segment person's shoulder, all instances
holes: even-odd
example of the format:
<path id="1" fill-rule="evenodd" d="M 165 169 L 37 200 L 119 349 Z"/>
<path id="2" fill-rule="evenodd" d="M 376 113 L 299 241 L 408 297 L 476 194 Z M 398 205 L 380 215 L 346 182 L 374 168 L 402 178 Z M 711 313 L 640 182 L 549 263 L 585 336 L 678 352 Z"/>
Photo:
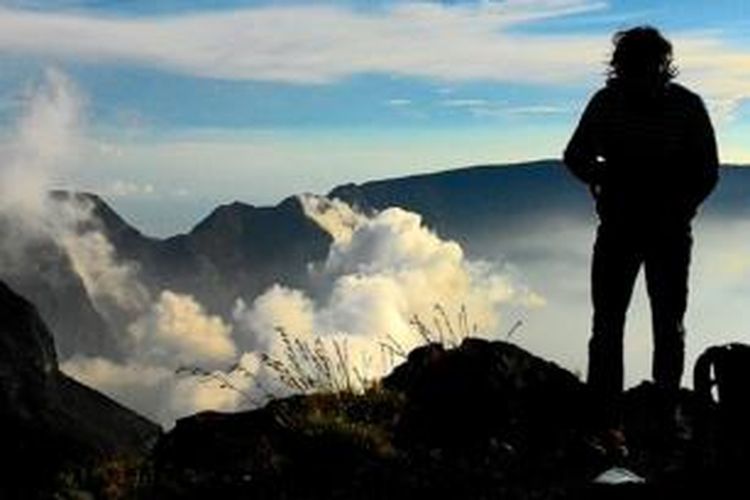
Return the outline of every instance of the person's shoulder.
<path id="1" fill-rule="evenodd" d="M 605 100 L 609 99 L 613 97 L 616 91 L 611 85 L 604 85 L 595 91 L 592 96 L 591 100 Z"/>
<path id="2" fill-rule="evenodd" d="M 703 101 L 700 95 L 681 84 L 676 82 L 670 82 L 667 88 L 670 96 L 680 102 L 688 105 L 703 106 Z"/>
<path id="3" fill-rule="evenodd" d="M 605 86 L 596 90 L 591 96 L 589 100 L 589 108 L 600 109 L 606 106 L 607 102 L 611 101 L 613 94 L 612 90 L 609 86 Z"/>

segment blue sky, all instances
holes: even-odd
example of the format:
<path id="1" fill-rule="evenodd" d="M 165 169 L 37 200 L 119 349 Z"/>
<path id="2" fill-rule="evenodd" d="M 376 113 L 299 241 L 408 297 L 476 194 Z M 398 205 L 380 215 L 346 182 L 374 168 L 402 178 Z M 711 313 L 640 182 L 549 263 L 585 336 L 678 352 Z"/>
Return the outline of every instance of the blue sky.
<path id="1" fill-rule="evenodd" d="M 412 2 L 128 1 L 11 1 L 0 1 L 0 135 L 12 142 L 33 91 L 44 84 L 49 67 L 64 75 L 82 104 L 81 144 L 75 167 L 57 173 L 56 183 L 101 192 L 147 232 L 162 234 L 187 229 L 214 204 L 238 199 L 255 204 L 275 203 L 287 195 L 303 191 L 324 192 L 340 183 L 486 163 L 500 163 L 558 156 L 588 96 L 601 82 L 612 32 L 641 22 L 654 24 L 673 40 L 682 81 L 700 93 L 709 105 L 719 136 L 723 161 L 750 163 L 750 118 L 746 104 L 750 91 L 750 18 L 744 1 L 674 3 L 639 0 L 525 0 L 469 2 Z"/>

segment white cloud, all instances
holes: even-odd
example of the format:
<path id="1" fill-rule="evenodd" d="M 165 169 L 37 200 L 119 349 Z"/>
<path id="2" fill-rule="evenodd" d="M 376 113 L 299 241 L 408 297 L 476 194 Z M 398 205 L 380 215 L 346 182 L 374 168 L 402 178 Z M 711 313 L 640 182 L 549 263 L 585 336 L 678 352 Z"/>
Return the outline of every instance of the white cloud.
<path id="1" fill-rule="evenodd" d="M 715 119 L 720 122 L 732 120 L 741 104 L 750 98 L 750 52 L 727 44 L 714 34 L 699 34 L 676 36 L 673 42 L 675 47 L 675 58 L 681 70 L 680 78 L 689 84 L 697 91 L 705 94 L 708 105 Z"/>
<path id="2" fill-rule="evenodd" d="M 71 80 L 63 73 L 55 69 L 46 69 L 44 81 L 30 90 L 23 102 L 23 112 L 9 141 L 4 144 L 0 161 L 0 211 L 37 219 L 46 211 L 47 192 L 58 181 L 62 173 L 71 168 L 77 159 L 83 142 L 83 116 L 84 100 Z"/>
<path id="3" fill-rule="evenodd" d="M 274 343 L 278 341 L 278 333 L 275 329 L 280 328 L 292 335 L 299 338 L 308 338 L 315 332 L 314 302 L 301 291 L 291 289 L 275 284 L 260 296 L 253 301 L 252 308 L 248 308 L 243 299 L 238 299 L 233 310 L 233 317 L 240 329 L 246 336 L 242 345 L 246 350 L 265 352 L 272 352 Z"/>
<path id="4" fill-rule="evenodd" d="M 201 305 L 190 296 L 166 290 L 160 294 L 159 299 L 152 307 L 150 311 L 132 325 L 130 330 L 145 358 L 151 358 L 164 362 L 170 359 L 172 363 L 204 366 L 214 366 L 230 362 L 236 354 L 236 348 L 231 337 L 232 328 L 219 317 L 206 314 Z"/>
<path id="5" fill-rule="evenodd" d="M 92 226 L 92 204 L 82 199 L 70 199 L 68 203 L 57 203 L 50 198 L 49 191 L 59 185 L 62 177 L 73 171 L 87 144 L 85 121 L 85 99 L 67 75 L 52 68 L 45 70 L 45 78 L 37 85 L 30 87 L 14 133 L 4 145 L 0 159 L 0 213 L 15 232 L 14 237 L 6 237 L 0 250 L 3 266 L 29 268 L 27 248 L 40 237 L 54 241 L 66 254 L 99 312 L 108 317 L 122 312 L 137 314 L 149 300 L 148 294 L 136 277 L 136 270 L 130 263 L 117 261 L 114 249 L 106 237 Z M 45 279 L 54 279 L 50 270 Z"/>
<path id="6" fill-rule="evenodd" d="M 513 28 L 539 20 L 606 10 L 607 3 L 588 0 L 528 0 L 455 5 L 422 2 L 394 4 L 370 13 L 331 5 L 305 5 L 269 6 L 214 13 L 197 13 L 168 16 L 127 18 L 0 9 L 0 53 L 92 61 L 141 64 L 200 77 L 319 84 L 340 80 L 356 74 L 380 73 L 431 78 L 443 81 L 489 80 L 528 83 L 551 83 L 592 81 L 601 71 L 610 49 L 609 33 L 598 35 L 537 33 L 527 35 Z M 686 79 L 708 95 L 715 110 L 725 117 L 750 93 L 750 52 L 722 41 L 721 33 L 677 33 L 674 39 L 677 58 Z"/>
<path id="7" fill-rule="evenodd" d="M 173 425 L 176 419 L 201 411 L 212 410 L 223 410 L 228 411 L 236 409 L 245 402 L 244 391 L 248 389 L 251 381 L 237 374 L 231 375 L 215 372 L 216 378 L 186 375 L 179 377 L 171 367 L 144 363 L 130 359 L 127 363 L 119 363 L 103 358 L 93 358 L 76 356 L 61 364 L 61 371 L 85 384 L 95 388 L 118 401 L 169 428 Z"/>
<path id="8" fill-rule="evenodd" d="M 221 372 L 213 372 L 216 378 L 196 377 L 185 377 L 173 379 L 173 385 L 170 396 L 165 405 L 173 417 L 179 417 L 193 414 L 197 412 L 210 410 L 219 411 L 234 411 L 249 402 L 246 399 L 251 384 L 249 380 L 238 374 L 225 374 Z"/>
<path id="9" fill-rule="evenodd" d="M 298 197 L 306 216 L 313 220 L 331 236 L 337 243 L 347 243 L 351 241 L 352 236 L 357 228 L 365 221 L 365 216 L 355 210 L 346 203 L 338 199 L 331 199 L 311 194 L 303 194 Z"/>
<path id="10" fill-rule="evenodd" d="M 203 410 L 233 410 L 248 402 L 244 394 L 252 382 L 240 373 L 225 373 L 220 370 L 235 361 L 238 353 L 232 336 L 233 328 L 219 317 L 209 315 L 192 297 L 165 290 L 160 295 L 158 301 L 150 306 L 144 304 L 140 317 L 131 324 L 123 343 L 126 348 L 124 360 L 116 361 L 101 357 L 73 356 L 61 362 L 61 369 L 67 374 L 168 427 L 172 426 L 176 419 Z M 251 362 L 255 355 L 243 355 L 238 360 L 257 372 L 258 364 Z M 177 373 L 182 366 L 188 370 L 183 373 Z M 190 373 L 195 368 L 200 369 L 200 373 Z"/>
<path id="11" fill-rule="evenodd" d="M 408 106 L 412 104 L 412 100 L 403 98 L 393 98 L 395 99 L 390 99 L 385 102 L 390 106 L 399 107 Z"/>
<path id="12" fill-rule="evenodd" d="M 366 377 L 380 377 L 391 367 L 381 355 L 381 344 L 395 338 L 400 349 L 409 350 L 424 341 L 410 322 L 415 314 L 431 326 L 437 315 L 435 305 L 441 305 L 456 330 L 463 305 L 468 313 L 468 320 L 477 326 L 477 335 L 497 338 L 501 317 L 501 309 L 513 305 L 524 309 L 540 307 L 545 302 L 498 266 L 468 260 L 457 243 L 442 239 L 423 224 L 420 215 L 397 208 L 389 208 L 370 217 L 354 216 L 352 209 L 342 202 L 318 199 L 308 195 L 302 199 L 307 214 L 335 238 L 327 258 L 320 268 L 312 270 L 323 291 L 310 297 L 299 291 L 276 285 L 257 298 L 250 307 L 240 302 L 235 309 L 235 322 L 246 337 L 255 341 L 247 347 L 260 348 L 284 360 L 286 347 L 275 327 L 279 327 L 309 343 L 319 340 L 326 342 L 346 340 L 351 351 L 351 367 Z"/>
<path id="13" fill-rule="evenodd" d="M 429 78 L 442 82 L 482 80 L 549 84 L 591 82 L 601 73 L 610 50 L 609 33 L 599 35 L 579 34 L 522 33 L 515 27 L 540 20 L 605 10 L 607 3 L 589 0 L 528 0 L 455 5 L 420 2 L 395 4 L 370 12 L 329 5 L 268 6 L 213 13 L 197 13 L 167 16 L 127 18 L 0 9 L 0 53 L 101 62 L 115 62 L 145 65 L 193 76 L 237 80 L 258 80 L 318 84 L 341 80 L 353 75 L 378 73 Z M 686 80 L 707 96 L 715 115 L 726 119 L 750 95 L 750 52 L 724 41 L 720 32 L 705 33 L 687 32 L 674 34 L 676 55 Z"/>
<path id="14" fill-rule="evenodd" d="M 82 280 L 87 292 L 99 311 L 107 316 L 113 312 L 112 305 L 119 311 L 131 314 L 138 314 L 146 307 L 150 300 L 149 293 L 138 279 L 136 267 L 131 263 L 118 260 L 113 244 L 99 231 L 79 232 L 68 230 L 63 232 L 56 238 L 68 255 L 74 270 Z M 90 216 L 85 214 L 84 220 Z"/>
<path id="15" fill-rule="evenodd" d="M 441 101 L 441 105 L 448 107 L 469 107 L 467 108 L 484 107 L 489 104 L 486 100 L 482 99 L 449 99 L 447 100 Z"/>
<path id="16" fill-rule="evenodd" d="M 531 105 L 529 106 L 523 106 L 508 108 L 505 112 L 512 114 L 523 114 L 546 115 L 566 113 L 569 109 L 563 106 L 541 105 Z"/>
<path id="17" fill-rule="evenodd" d="M 132 361 L 126 364 L 121 364 L 105 358 L 94 358 L 75 356 L 62 362 L 60 367 L 63 372 L 81 382 L 102 392 L 123 404 L 159 422 L 167 423 L 171 419 L 175 419 L 164 402 L 170 400 L 175 378 L 174 371 L 166 367 L 140 364 Z"/>
<path id="18" fill-rule="evenodd" d="M 509 32 L 509 28 L 533 21 L 601 9 L 604 4 L 585 0 L 549 0 L 545 1 L 511 1 L 449 6 L 431 3 L 403 3 L 370 13 L 332 6 L 275 6 L 216 13 L 205 13 L 153 18 L 120 18 L 0 9 L 0 51 L 12 54 L 27 54 L 98 61 L 115 61 L 142 64 L 202 77 L 311 83 L 326 83 L 362 73 L 390 73 L 452 80 L 485 79 L 532 82 L 568 81 L 590 73 L 599 60 L 604 45 L 600 41 L 567 36 L 523 35 Z M 550 58 L 550 47 L 555 47 L 554 56 Z"/>
<path id="19" fill-rule="evenodd" d="M 155 194 L 155 189 L 152 183 L 140 183 L 118 179 L 113 181 L 108 185 L 96 191 L 103 196 L 111 196 L 117 198 L 137 197 L 150 196 Z"/>
<path id="20" fill-rule="evenodd" d="M 519 106 L 515 106 L 503 101 L 489 101 L 485 99 L 469 98 L 457 98 L 455 99 L 445 99 L 438 102 L 439 105 L 443 107 L 464 110 L 472 115 L 476 117 L 506 117 L 510 115 L 547 115 L 565 113 L 569 109 L 562 106 L 556 106 L 544 104 L 538 104 Z"/>

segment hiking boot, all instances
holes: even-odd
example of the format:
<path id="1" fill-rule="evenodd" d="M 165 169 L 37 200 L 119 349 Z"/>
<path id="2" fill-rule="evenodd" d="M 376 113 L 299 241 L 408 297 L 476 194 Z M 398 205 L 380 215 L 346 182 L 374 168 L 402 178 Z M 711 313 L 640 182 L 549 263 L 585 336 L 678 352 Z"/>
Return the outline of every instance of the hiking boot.
<path id="1" fill-rule="evenodd" d="M 597 432 L 585 439 L 587 445 L 603 458 L 613 463 L 619 462 L 628 457 L 629 452 L 626 444 L 626 440 L 624 432 L 621 428 L 610 428 Z"/>

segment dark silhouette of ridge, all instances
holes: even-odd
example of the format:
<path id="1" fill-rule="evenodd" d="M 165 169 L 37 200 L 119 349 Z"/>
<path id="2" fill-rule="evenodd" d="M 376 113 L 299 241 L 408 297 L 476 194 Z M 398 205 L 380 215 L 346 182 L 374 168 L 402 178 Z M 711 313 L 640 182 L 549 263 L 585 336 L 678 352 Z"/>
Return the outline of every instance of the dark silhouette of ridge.
<path id="1" fill-rule="evenodd" d="M 0 282 L 0 440 L 3 444 L 3 478 L 0 482 L 0 498 L 50 498 L 61 473 L 80 467 L 91 467 L 99 460 L 117 456 L 143 456 L 161 432 L 159 427 L 107 397 L 75 381 L 59 371 L 52 337 L 33 305 Z"/>

